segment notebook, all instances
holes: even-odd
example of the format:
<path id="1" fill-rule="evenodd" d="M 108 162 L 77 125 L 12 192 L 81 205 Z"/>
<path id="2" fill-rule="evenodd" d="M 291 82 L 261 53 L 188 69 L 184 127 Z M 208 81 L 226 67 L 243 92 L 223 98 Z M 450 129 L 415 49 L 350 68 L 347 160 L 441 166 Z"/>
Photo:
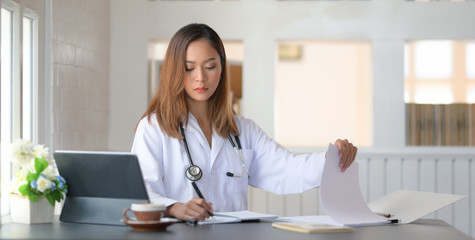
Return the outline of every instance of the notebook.
<path id="1" fill-rule="evenodd" d="M 278 216 L 277 215 L 273 215 L 254 212 L 246 210 L 242 210 L 244 211 L 224 212 L 214 212 L 214 216 L 209 218 L 204 221 L 201 221 L 197 223 L 200 225 L 217 224 L 222 223 L 245 222 L 255 222 L 267 220 L 268 221 L 272 221 L 278 218 Z"/>
<path id="2" fill-rule="evenodd" d="M 130 153 L 108 152 L 64 151 L 55 151 L 54 156 L 60 175 L 66 179 L 68 187 L 68 191 L 60 217 L 60 221 L 65 222 L 116 225 L 124 225 L 121 221 L 122 217 L 122 211 L 133 203 L 145 203 L 149 201 L 139 164 L 137 156 Z"/>

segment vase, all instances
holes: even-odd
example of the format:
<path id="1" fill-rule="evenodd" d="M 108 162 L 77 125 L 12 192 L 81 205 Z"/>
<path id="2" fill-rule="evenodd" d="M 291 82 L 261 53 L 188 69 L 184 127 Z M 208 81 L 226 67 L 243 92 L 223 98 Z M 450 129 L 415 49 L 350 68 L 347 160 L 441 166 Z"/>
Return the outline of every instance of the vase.
<path id="1" fill-rule="evenodd" d="M 23 196 L 15 194 L 11 194 L 10 197 L 11 221 L 15 223 L 35 224 L 40 223 L 52 223 L 54 214 L 54 206 L 51 205 L 45 197 L 41 197 L 36 202 L 31 202 L 28 197 Z"/>

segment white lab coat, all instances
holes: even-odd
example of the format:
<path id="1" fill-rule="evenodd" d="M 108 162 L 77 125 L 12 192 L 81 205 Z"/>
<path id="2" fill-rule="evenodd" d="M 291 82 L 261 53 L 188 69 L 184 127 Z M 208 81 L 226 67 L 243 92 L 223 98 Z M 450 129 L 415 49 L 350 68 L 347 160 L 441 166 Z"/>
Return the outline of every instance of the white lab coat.
<path id="1" fill-rule="evenodd" d="M 227 138 L 223 138 L 214 132 L 212 136 L 212 147 L 210 147 L 194 116 L 190 112 L 188 125 L 184 126 L 186 138 L 193 162 L 201 168 L 203 172 L 202 178 L 196 182 L 206 200 L 213 203 L 214 211 L 232 211 L 247 210 L 247 198 L 248 184 L 277 194 L 284 194 L 299 193 L 319 186 L 325 159 L 325 153 L 308 154 L 295 156 L 270 138 L 252 121 L 240 116 L 236 116 L 245 163 L 250 172 L 251 177 L 249 179 L 246 173 L 239 178 L 225 176 L 227 171 L 238 175 L 242 173 L 241 161 Z M 132 148 L 132 152 L 138 156 L 144 179 L 151 202 L 164 204 L 168 206 L 178 201 L 184 203 L 197 196 L 190 182 L 185 175 L 185 171 L 190 165 L 183 141 L 169 136 L 160 129 L 155 115 L 151 115 L 151 124 L 147 118 L 142 119 L 137 128 Z"/>

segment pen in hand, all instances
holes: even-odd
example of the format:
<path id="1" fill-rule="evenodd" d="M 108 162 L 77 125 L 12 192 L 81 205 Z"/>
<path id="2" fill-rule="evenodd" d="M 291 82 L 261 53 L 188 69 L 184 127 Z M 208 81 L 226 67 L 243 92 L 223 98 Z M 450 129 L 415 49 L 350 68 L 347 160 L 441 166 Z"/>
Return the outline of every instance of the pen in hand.
<path id="1" fill-rule="evenodd" d="M 197 223 L 197 221 L 189 218 L 183 220 L 186 224 L 190 226 L 195 227 Z"/>
<path id="2" fill-rule="evenodd" d="M 192 182 L 192 185 L 195 190 L 197 193 L 199 197 L 200 198 L 205 199 L 202 194 L 195 182 Z M 207 211 L 210 216 L 214 218 L 214 214 L 212 212 L 208 211 Z"/>

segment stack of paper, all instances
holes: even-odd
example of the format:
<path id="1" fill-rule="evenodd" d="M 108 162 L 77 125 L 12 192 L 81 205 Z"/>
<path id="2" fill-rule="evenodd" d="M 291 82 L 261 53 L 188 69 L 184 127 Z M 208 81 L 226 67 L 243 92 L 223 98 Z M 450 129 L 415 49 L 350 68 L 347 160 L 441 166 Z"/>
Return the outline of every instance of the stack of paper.
<path id="1" fill-rule="evenodd" d="M 346 225 L 354 226 L 363 225 L 370 225 L 392 223 L 409 223 L 425 216 L 466 197 L 461 195 L 403 190 L 396 191 L 367 204 L 364 200 L 359 186 L 358 163 L 354 162 L 345 172 L 341 172 L 339 165 L 340 160 L 338 154 L 338 150 L 334 145 L 330 144 L 326 156 L 326 162 L 324 167 L 320 190 L 321 203 L 327 215 L 312 216 L 283 217 L 278 220 L 303 223 L 312 223 L 316 222 L 339 226 Z"/>
<path id="2" fill-rule="evenodd" d="M 320 190 L 321 203 L 326 213 L 337 222 L 347 225 L 374 224 L 388 222 L 388 219 L 373 212 L 369 209 L 361 193 L 359 183 L 358 166 L 358 162 L 353 162 L 351 166 L 344 172 L 342 172 L 339 166 L 340 159 L 338 155 L 338 150 L 334 145 L 330 144 L 326 156 L 326 161 L 323 172 Z"/>
<path id="3" fill-rule="evenodd" d="M 457 195 L 404 190 L 400 190 L 382 197 L 372 202 L 367 205 L 362 196 L 359 184 L 358 163 L 354 162 L 345 172 L 341 172 L 339 165 L 338 149 L 334 145 L 330 144 L 327 153 L 327 157 L 322 178 L 320 192 L 322 206 L 327 214 L 338 223 L 349 225 L 359 225 L 389 223 L 409 223 L 466 197 L 465 196 Z"/>

